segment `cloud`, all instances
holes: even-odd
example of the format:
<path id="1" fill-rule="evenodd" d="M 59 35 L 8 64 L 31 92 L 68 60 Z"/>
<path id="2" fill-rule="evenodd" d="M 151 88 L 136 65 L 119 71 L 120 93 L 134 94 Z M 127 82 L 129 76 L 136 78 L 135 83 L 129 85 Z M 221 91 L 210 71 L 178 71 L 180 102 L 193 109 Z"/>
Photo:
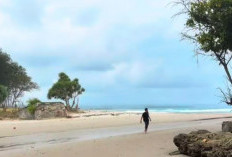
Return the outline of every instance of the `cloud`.
<path id="1" fill-rule="evenodd" d="M 92 48 L 101 52 L 102 53 L 111 53 L 107 48 L 109 43 L 115 48 L 115 41 L 119 42 L 123 47 L 125 43 L 137 44 L 132 41 L 141 40 L 151 33 L 151 29 L 156 30 L 156 27 L 152 28 L 155 24 L 159 25 L 157 21 L 166 15 L 159 13 L 160 9 L 152 2 L 147 1 L 143 4 L 143 8 L 138 2 L 130 1 L 126 2 L 122 1 L 89 1 L 85 2 L 70 0 L 64 3 L 63 1 L 52 1 L 44 2 L 36 8 L 32 8 L 37 5 L 38 1 L 33 0 L 29 1 L 27 0 L 26 2 L 16 5 L 15 1 L 11 1 L 12 5 L 6 7 L 2 13 L 5 18 L 2 19 L 2 23 L 6 24 L 7 33 L 1 32 L 0 34 L 5 37 L 5 45 L 7 47 L 13 43 L 19 43 L 14 45 L 14 50 L 19 51 L 21 50 L 21 53 L 32 53 L 33 49 L 44 48 L 51 49 L 50 53 L 57 53 L 56 50 L 64 47 L 68 48 L 72 47 L 75 51 L 69 53 L 74 54 L 78 53 L 78 56 L 83 50 L 84 53 L 93 54 Z M 30 19 L 35 19 L 35 21 L 41 21 L 36 30 L 27 29 L 27 30 L 17 26 L 18 21 L 14 21 L 18 18 L 24 28 L 30 27 L 30 23 L 35 23 Z M 32 9 L 21 9 L 28 3 L 31 3 Z M 82 23 L 91 23 L 89 27 Z M 166 3 L 164 2 L 158 5 L 163 5 Z M 21 11 L 19 10 L 24 10 L 25 13 Z"/>
<path id="2" fill-rule="evenodd" d="M 22 1 L 18 0 L 13 0 L 15 1 L 10 1 L 5 5 L 1 6 L 1 9 L 3 13 L 8 15 L 12 22 L 18 26 L 22 29 L 30 29 L 35 27 L 39 27 L 39 26 L 41 23 L 40 18 L 42 17 L 43 11 L 43 4 L 36 0 L 26 0 Z"/>
<path id="3" fill-rule="evenodd" d="M 99 63 L 92 63 L 88 65 L 78 65 L 73 67 L 72 66 L 73 70 L 88 71 L 108 71 L 113 69 L 113 66 L 109 64 Z"/>
<path id="4" fill-rule="evenodd" d="M 39 55 L 39 51 L 38 54 L 30 55 L 21 55 L 17 56 L 17 58 L 18 62 L 19 62 L 25 66 L 34 67 L 38 67 L 45 68 L 51 66 L 55 66 L 63 64 L 68 60 L 64 58 L 66 57 L 58 56 L 50 56 L 48 52 L 48 55 Z"/>
<path id="5" fill-rule="evenodd" d="M 192 71 L 191 67 L 187 68 L 188 69 L 183 69 L 183 71 L 178 71 L 181 67 L 176 66 L 178 67 L 167 68 L 165 65 L 164 61 L 161 60 L 163 59 L 157 60 L 145 60 L 141 61 L 136 61 L 132 62 L 122 63 L 115 65 L 114 70 L 110 71 L 106 74 L 110 80 L 114 80 L 115 83 L 119 85 L 121 84 L 125 85 L 129 85 L 133 87 L 140 88 L 205 88 L 210 84 L 206 81 L 201 79 L 202 80 L 196 80 L 198 79 L 192 77 Z"/>
<path id="6" fill-rule="evenodd" d="M 0 0 L 0 43 L 3 50 L 9 52 L 14 60 L 25 66 L 28 72 L 37 83 L 41 86 L 41 90 L 36 93 L 46 101 L 46 96 L 47 90 L 57 78 L 59 72 L 66 72 L 72 79 L 78 77 L 81 82 L 86 89 L 85 103 L 101 103 L 110 101 L 114 96 L 118 94 L 119 98 L 114 101 L 121 102 L 125 100 L 133 102 L 139 100 L 142 90 L 145 94 L 141 101 L 149 99 L 154 102 L 153 96 L 157 91 L 163 93 L 169 93 L 173 94 L 173 90 L 180 90 L 185 91 L 190 88 L 195 87 L 203 87 L 208 89 L 208 86 L 215 86 L 220 79 L 218 69 L 212 70 L 211 65 L 207 66 L 208 62 L 203 67 L 211 70 L 199 70 L 192 56 L 192 46 L 185 44 L 179 42 L 179 32 L 183 27 L 184 19 L 172 20 L 171 16 L 175 13 L 177 8 L 172 8 L 166 5 L 171 2 L 167 0 L 157 0 L 153 1 L 147 0 L 117 0 L 119 1 L 111 0 L 50 0 L 46 1 L 36 0 L 14 0 L 4 1 Z M 216 79 L 206 82 L 210 77 L 214 77 Z M 199 95 L 193 91 L 192 94 Z"/>

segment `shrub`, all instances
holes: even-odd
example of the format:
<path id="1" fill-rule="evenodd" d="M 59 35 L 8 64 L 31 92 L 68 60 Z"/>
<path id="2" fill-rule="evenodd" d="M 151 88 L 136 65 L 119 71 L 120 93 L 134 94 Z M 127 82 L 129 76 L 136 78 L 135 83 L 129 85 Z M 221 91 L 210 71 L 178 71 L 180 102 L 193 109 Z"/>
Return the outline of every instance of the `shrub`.
<path id="1" fill-rule="evenodd" d="M 9 108 L 4 111 L 4 109 L 0 108 L 0 120 L 5 119 L 17 119 L 18 118 L 18 114 L 19 110 L 18 108 Z"/>
<path id="2" fill-rule="evenodd" d="M 29 112 L 33 115 L 34 115 L 36 108 L 37 103 L 40 103 L 41 101 L 39 99 L 35 98 L 31 99 L 28 100 L 28 104 L 27 108 Z"/>

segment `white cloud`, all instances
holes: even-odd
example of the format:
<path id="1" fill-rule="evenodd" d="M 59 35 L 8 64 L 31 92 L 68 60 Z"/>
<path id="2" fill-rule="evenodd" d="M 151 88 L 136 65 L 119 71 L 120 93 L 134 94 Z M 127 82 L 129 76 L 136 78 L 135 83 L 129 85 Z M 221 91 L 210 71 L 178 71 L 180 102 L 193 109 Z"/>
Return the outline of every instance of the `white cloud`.
<path id="1" fill-rule="evenodd" d="M 25 14 L 20 14 L 21 17 L 16 21 L 18 8 L 25 6 L 26 1 L 17 1 L 17 3 L 13 0 L 6 1 L 0 0 L 0 46 L 6 51 L 10 53 L 13 58 L 21 63 L 27 68 L 29 73 L 33 78 L 41 86 L 41 90 L 35 93 L 37 95 L 46 98 L 46 91 L 57 77 L 58 73 L 62 71 L 67 72 L 72 78 L 78 77 L 88 91 L 103 91 L 126 87 L 133 91 L 136 88 L 149 86 L 155 88 L 160 88 L 170 86 L 177 88 L 186 76 L 181 75 L 182 72 L 176 72 L 180 67 L 174 67 L 170 70 L 168 64 L 172 64 L 166 58 L 172 58 L 170 54 L 177 52 L 179 55 L 183 49 L 166 49 L 169 46 L 181 47 L 183 45 L 168 44 L 179 38 L 177 35 L 181 28 L 183 23 L 183 19 L 178 19 L 178 21 L 171 20 L 171 16 L 175 13 L 176 9 L 168 6 L 170 0 L 116 0 L 50 0 L 44 1 L 36 0 L 27 2 L 38 4 L 33 10 L 28 9 Z M 150 45 L 154 45 L 157 49 L 147 51 L 147 45 L 143 45 L 146 41 L 152 39 Z M 191 79 L 184 86 L 191 86 L 191 80 L 195 85 L 202 81 Z M 30 25 L 31 18 L 29 14 L 36 15 L 36 22 Z M 176 60 L 180 60 L 185 56 L 181 54 L 182 55 Z M 191 72 L 187 72 L 191 78 Z M 161 49 L 165 49 L 164 53 Z"/>
<path id="2" fill-rule="evenodd" d="M 82 1 L 71 0 L 67 1 L 49 1 L 40 6 L 44 8 L 37 8 L 41 11 L 39 19 L 42 21 L 36 29 L 26 29 L 22 27 L 19 27 L 17 21 L 14 21 L 12 16 L 16 16 L 3 11 L 1 13 L 2 17 L 0 28 L 1 28 L 0 35 L 5 39 L 1 47 L 14 47 L 11 49 L 15 52 L 19 51 L 21 53 L 34 53 L 31 51 L 44 47 L 51 49 L 50 53 L 57 54 L 57 50 L 64 47 L 69 48 L 73 46 L 74 52 L 68 52 L 73 55 L 84 53 L 88 55 L 105 55 L 108 53 L 112 53 L 107 48 L 109 39 L 111 42 L 115 35 L 116 39 L 124 42 L 131 43 L 142 40 L 150 35 L 151 28 L 146 30 L 148 25 L 152 25 L 155 33 L 160 31 L 155 29 L 156 22 L 159 26 L 160 21 L 167 17 L 166 8 L 167 1 L 159 1 L 153 2 L 144 0 L 142 4 L 140 1 L 108 1 L 104 0 L 96 1 Z M 97 21 L 93 26 L 80 26 L 75 23 L 76 17 L 81 14 L 87 9 L 92 8 L 99 10 L 97 17 L 96 15 Z M 67 52 L 59 52 L 65 55 Z"/>

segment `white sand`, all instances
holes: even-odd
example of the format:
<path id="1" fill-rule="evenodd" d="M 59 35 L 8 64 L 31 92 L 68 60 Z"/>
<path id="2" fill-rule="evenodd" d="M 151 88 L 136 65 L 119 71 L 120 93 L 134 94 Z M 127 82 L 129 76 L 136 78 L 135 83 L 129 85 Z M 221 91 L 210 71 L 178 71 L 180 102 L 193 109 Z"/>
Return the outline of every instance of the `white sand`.
<path id="1" fill-rule="evenodd" d="M 90 157 L 94 156 L 99 157 L 119 156 L 130 157 L 138 157 L 146 155 L 149 156 L 158 156 L 156 157 L 168 156 L 168 154 L 176 149 L 172 141 L 174 136 L 182 132 L 188 132 L 192 130 L 203 129 L 207 129 L 215 131 L 219 131 L 221 128 L 221 122 L 224 120 L 231 120 L 231 118 L 224 118 L 232 116 L 229 114 L 180 114 L 158 113 L 151 114 L 152 122 L 149 127 L 150 131 L 147 135 L 143 134 L 143 125 L 139 123 L 141 115 L 131 114 L 121 114 L 117 116 L 111 116 L 111 114 L 101 115 L 105 112 L 91 112 L 86 116 L 95 115 L 90 117 L 82 117 L 87 115 L 83 113 L 79 118 L 65 119 L 59 119 L 36 121 L 21 121 L 17 120 L 13 121 L 0 121 L 0 157 L 41 157 L 39 156 L 48 157 L 75 157 Z M 98 114 L 103 116 L 95 116 Z M 210 119 L 208 120 L 200 120 L 202 119 Z M 16 130 L 12 128 L 16 126 Z M 75 117 L 78 115 L 72 115 Z"/>

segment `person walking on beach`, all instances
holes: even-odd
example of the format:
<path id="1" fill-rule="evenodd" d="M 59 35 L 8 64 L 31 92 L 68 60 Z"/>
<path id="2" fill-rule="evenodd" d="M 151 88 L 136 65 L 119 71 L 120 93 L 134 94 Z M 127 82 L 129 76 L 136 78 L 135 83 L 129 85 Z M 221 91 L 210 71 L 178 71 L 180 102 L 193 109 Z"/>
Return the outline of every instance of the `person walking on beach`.
<path id="1" fill-rule="evenodd" d="M 149 124 L 149 119 L 151 122 L 151 119 L 149 115 L 148 109 L 146 108 L 145 107 L 145 112 L 142 114 L 140 122 L 141 124 L 143 119 L 145 126 L 145 131 L 144 131 L 146 135 Z"/>

